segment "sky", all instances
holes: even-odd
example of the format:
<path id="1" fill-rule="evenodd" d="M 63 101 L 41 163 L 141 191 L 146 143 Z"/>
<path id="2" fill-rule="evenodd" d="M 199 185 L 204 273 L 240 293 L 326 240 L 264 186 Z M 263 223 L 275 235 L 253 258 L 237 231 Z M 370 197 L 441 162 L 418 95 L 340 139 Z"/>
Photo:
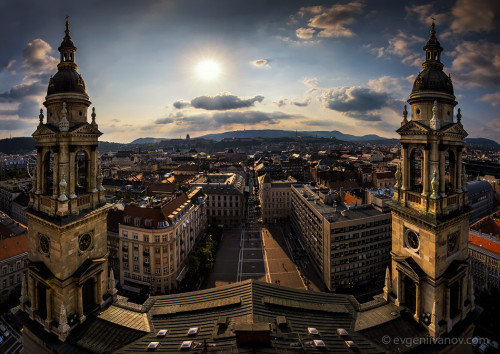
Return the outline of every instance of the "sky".
<path id="1" fill-rule="evenodd" d="M 482 137 L 500 141 L 500 2 L 496 0 L 395 1 L 354 0 L 350 1 L 292 0 L 88 0 L 84 1 L 38 0 L 0 1 L 0 138 L 31 135 L 35 130 L 50 76 L 56 73 L 59 60 L 58 48 L 63 38 L 65 17 L 69 16 L 71 36 L 77 49 L 75 57 L 96 114 L 103 141 L 130 142 L 139 137 L 174 138 L 242 129 L 335 130 L 354 135 L 374 134 L 397 139 L 395 131 L 401 125 L 403 109 L 424 58 L 423 47 L 428 40 L 432 15 L 436 23 L 437 37 L 444 49 L 442 56 L 445 72 L 451 75 L 458 104 L 454 113 L 461 107 L 462 122 L 470 137 Z"/>

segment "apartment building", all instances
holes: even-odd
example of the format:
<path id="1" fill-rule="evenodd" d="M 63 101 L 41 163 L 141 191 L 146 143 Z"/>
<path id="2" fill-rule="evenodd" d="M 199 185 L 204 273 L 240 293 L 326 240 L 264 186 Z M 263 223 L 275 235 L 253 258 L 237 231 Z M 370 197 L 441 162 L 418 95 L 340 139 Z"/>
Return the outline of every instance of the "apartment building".
<path id="1" fill-rule="evenodd" d="M 209 222 L 227 226 L 234 225 L 238 225 L 242 223 L 244 218 L 244 199 L 245 181 L 243 177 L 237 174 L 201 174 L 189 185 L 193 186 L 202 187 L 203 192 L 206 196 L 207 219 Z"/>
<path id="2" fill-rule="evenodd" d="M 26 268 L 26 264 L 28 257 L 28 237 L 27 228 L 13 220 L 3 213 L 0 213 L 0 301 L 6 298 L 12 290 L 21 285 L 24 272 Z"/>
<path id="3" fill-rule="evenodd" d="M 481 291 L 500 287 L 500 212 L 496 212 L 478 221 L 470 227 L 469 234 L 469 251 L 471 272 L 474 282 L 475 289 Z"/>
<path id="4" fill-rule="evenodd" d="M 307 251 L 315 266 L 321 275 L 325 284 L 330 291 L 347 291 L 364 292 L 382 288 L 386 269 L 390 265 L 391 237 L 391 214 L 384 208 L 369 204 L 347 207 L 341 200 L 333 197 L 338 194 L 319 190 L 309 185 L 302 185 L 296 184 L 291 186 L 291 224 L 303 247 Z"/>
<path id="5" fill-rule="evenodd" d="M 291 199 L 290 194 L 292 184 L 297 183 L 297 182 L 294 178 L 290 178 L 287 180 L 278 180 L 272 181 L 270 176 L 267 172 L 265 175 L 258 177 L 259 187 L 259 200 L 261 205 L 262 215 L 262 219 L 264 223 L 273 223 L 286 221 L 290 214 Z"/>
<path id="6" fill-rule="evenodd" d="M 170 199 L 154 202 L 147 206 L 131 205 L 125 206 L 119 228 L 119 244 L 120 284 L 124 289 L 132 291 L 158 294 L 174 291 L 182 280 L 187 270 L 184 265 L 184 261 L 205 229 L 206 225 L 206 205 L 202 189 L 198 187 Z"/>

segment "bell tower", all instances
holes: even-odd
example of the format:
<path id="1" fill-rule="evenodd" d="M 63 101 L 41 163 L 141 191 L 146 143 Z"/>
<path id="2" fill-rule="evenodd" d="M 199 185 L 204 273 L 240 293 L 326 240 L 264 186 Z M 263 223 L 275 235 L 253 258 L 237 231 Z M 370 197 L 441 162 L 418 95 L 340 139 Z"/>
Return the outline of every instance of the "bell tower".
<path id="1" fill-rule="evenodd" d="M 423 49 L 426 55 L 422 70 L 417 76 L 408 102 L 411 107 L 411 120 L 405 107 L 401 126 L 397 131 L 401 137 L 401 161 L 396 173 L 396 183 L 391 207 L 393 223 L 392 248 L 392 266 L 386 277 L 384 297 L 412 313 L 415 320 L 427 327 L 430 335 L 435 338 L 450 332 L 474 307 L 468 259 L 468 231 L 469 213 L 468 194 L 465 187 L 466 177 L 462 162 L 463 139 L 468 135 L 462 127 L 460 108 L 454 121 L 455 98 L 451 78 L 443 72 L 443 65 L 440 60 L 443 49 L 436 37 L 435 24 L 432 23 L 430 37 Z"/>
<path id="2" fill-rule="evenodd" d="M 70 36 L 69 22 L 66 21 L 65 36 L 59 48 L 60 60 L 57 73 L 50 79 L 44 105 L 47 110 L 47 118 L 45 122 L 42 108 L 39 116 L 40 122 L 32 136 L 36 139 L 37 165 L 32 177 L 33 187 L 30 193 L 30 202 L 28 212 L 28 255 L 29 263 L 27 275 L 23 282 L 21 308 L 29 314 L 30 318 L 42 324 L 47 331 L 55 333 L 61 340 L 65 340 L 71 329 L 85 320 L 87 314 L 108 301 L 112 301 L 113 291 L 108 282 L 106 218 L 109 207 L 105 202 L 102 176 L 98 163 L 98 137 L 102 135 L 95 122 L 95 111 L 92 115 L 92 123 L 87 123 L 87 110 L 91 103 L 82 77 L 76 70 L 75 55 L 76 49 Z"/>

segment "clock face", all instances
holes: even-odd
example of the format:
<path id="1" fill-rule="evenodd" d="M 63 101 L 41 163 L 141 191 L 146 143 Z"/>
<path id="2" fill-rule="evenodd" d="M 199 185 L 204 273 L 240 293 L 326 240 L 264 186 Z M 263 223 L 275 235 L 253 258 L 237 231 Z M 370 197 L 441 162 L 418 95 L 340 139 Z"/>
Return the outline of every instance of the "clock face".
<path id="1" fill-rule="evenodd" d="M 417 250 L 419 247 L 419 237 L 417 233 L 413 231 L 409 230 L 407 234 L 407 246 L 413 250 Z"/>
<path id="2" fill-rule="evenodd" d="M 84 251 L 88 250 L 91 245 L 92 241 L 91 235 L 88 233 L 84 234 L 79 237 L 79 247 L 80 251 Z"/>
<path id="3" fill-rule="evenodd" d="M 448 235 L 447 243 L 448 253 L 451 253 L 455 251 L 457 245 L 458 237 L 458 232 L 454 232 Z"/>
<path id="4" fill-rule="evenodd" d="M 39 239 L 39 243 L 40 249 L 42 253 L 48 254 L 50 249 L 50 240 L 47 236 L 43 235 L 41 235 Z"/>

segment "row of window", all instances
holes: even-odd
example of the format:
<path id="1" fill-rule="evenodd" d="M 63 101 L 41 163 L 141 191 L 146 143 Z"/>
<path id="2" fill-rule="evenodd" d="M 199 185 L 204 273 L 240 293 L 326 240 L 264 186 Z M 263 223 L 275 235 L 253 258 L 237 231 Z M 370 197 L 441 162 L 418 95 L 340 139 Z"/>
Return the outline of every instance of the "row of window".
<path id="1" fill-rule="evenodd" d="M 6 275 L 6 274 L 14 272 L 16 270 L 20 270 L 21 268 L 21 261 L 17 261 L 14 267 L 14 264 L 10 264 L 9 266 L 6 265 L 2 267 L 2 275 Z M 26 261 L 24 261 L 25 265 L 26 267 Z"/>
<path id="2" fill-rule="evenodd" d="M 219 210 L 209 209 L 208 211 L 208 215 L 211 216 L 238 216 L 240 215 L 240 211 L 238 210 L 223 210 L 217 209 Z"/>
<path id="3" fill-rule="evenodd" d="M 0 289 L 5 289 L 15 284 L 21 283 L 21 274 L 17 274 L 17 275 L 14 279 L 14 276 L 10 276 L 9 278 L 9 282 L 7 284 L 7 279 L 3 279 L 2 282 L 2 288 Z"/>

